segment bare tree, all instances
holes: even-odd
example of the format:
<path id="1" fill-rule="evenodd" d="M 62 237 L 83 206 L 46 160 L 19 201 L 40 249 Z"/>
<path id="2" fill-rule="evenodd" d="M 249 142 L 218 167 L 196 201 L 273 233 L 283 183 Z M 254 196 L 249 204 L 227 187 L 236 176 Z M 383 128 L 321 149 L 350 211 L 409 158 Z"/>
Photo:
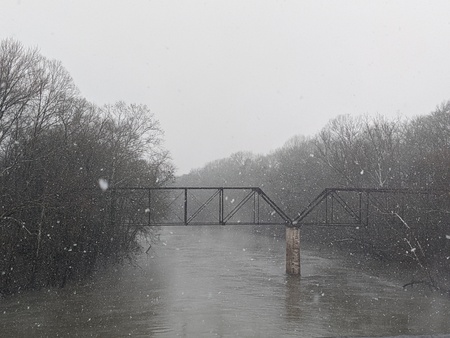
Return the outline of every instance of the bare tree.
<path id="1" fill-rule="evenodd" d="M 81 98 L 70 76 L 59 62 L 46 60 L 35 50 L 26 50 L 19 43 L 12 40 L 6 40 L 0 43 L 0 206 L 0 271 L 6 272 L 0 280 L 0 293 L 11 293 L 21 289 L 53 285 L 63 286 L 67 281 L 80 279 L 90 274 L 98 265 L 98 261 L 119 261 L 132 255 L 138 247 L 138 235 L 147 233 L 144 228 L 126 226 L 118 221 L 113 227 L 110 219 L 111 197 L 97 186 L 100 178 L 106 179 L 115 184 L 155 185 L 171 180 L 174 175 L 168 152 L 161 147 L 162 131 L 157 120 L 145 105 L 127 105 L 121 102 L 100 109 Z M 134 217 L 131 210 L 124 208 L 116 208 L 118 220 Z"/>

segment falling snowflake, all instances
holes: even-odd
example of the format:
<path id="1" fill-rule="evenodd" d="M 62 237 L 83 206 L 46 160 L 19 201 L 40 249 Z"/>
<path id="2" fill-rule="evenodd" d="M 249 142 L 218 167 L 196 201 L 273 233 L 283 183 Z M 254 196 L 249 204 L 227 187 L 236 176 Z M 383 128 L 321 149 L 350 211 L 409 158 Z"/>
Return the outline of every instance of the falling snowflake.
<path id="1" fill-rule="evenodd" d="M 108 183 L 106 179 L 100 178 L 98 182 L 99 184 L 99 186 L 102 191 L 106 191 L 108 188 Z"/>

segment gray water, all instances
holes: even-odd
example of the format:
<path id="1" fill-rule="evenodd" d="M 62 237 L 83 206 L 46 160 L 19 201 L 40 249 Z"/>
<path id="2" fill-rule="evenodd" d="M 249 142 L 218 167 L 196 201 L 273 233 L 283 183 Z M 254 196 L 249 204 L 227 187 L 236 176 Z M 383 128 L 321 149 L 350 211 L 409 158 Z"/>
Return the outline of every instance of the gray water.
<path id="1" fill-rule="evenodd" d="M 83 285 L 26 293 L 0 300 L 0 337 L 7 337 L 123 337 L 127 336 L 140 337 L 286 337 L 367 336 L 450 333 L 450 298 L 425 290 L 404 290 L 398 282 L 372 276 L 360 265 L 347 263 L 338 258 L 331 258 L 321 253 L 302 251 L 302 279 L 285 275 L 285 240 L 269 236 L 253 235 L 234 227 L 171 227 L 162 229 L 159 243 L 154 244 L 148 255 L 142 254 L 135 266 L 127 265 L 99 274 Z"/>

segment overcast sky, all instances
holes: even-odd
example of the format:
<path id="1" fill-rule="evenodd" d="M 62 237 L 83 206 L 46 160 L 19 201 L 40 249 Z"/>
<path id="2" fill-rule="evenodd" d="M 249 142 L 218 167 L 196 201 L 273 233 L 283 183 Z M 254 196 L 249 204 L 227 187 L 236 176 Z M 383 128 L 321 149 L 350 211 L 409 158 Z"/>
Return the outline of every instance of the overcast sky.
<path id="1" fill-rule="evenodd" d="M 218 0 L 204 1 L 181 0 L 1 0 L 0 38 L 13 37 L 27 46 L 37 46 L 46 58 L 60 60 L 72 76 L 82 95 L 90 101 L 100 105 L 122 100 L 128 103 L 140 103 L 148 105 L 165 130 L 165 145 L 170 151 L 179 175 L 240 150 L 267 153 L 282 146 L 286 140 L 297 134 L 314 135 L 331 119 L 339 114 L 402 116 L 411 117 L 431 112 L 437 105 L 450 98 L 450 1 L 382 1 Z"/>

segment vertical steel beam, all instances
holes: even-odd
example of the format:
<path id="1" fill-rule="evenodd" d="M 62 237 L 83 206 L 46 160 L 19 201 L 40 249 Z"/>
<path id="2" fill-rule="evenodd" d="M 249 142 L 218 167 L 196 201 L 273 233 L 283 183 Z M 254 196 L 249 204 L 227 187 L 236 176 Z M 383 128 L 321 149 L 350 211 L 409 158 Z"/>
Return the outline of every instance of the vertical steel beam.
<path id="1" fill-rule="evenodd" d="M 184 225 L 188 225 L 188 189 L 186 188 L 184 188 Z"/>
<path id="2" fill-rule="evenodd" d="M 369 209 L 370 205 L 369 192 L 368 190 L 366 193 L 366 226 L 370 225 L 369 224 Z"/>
<path id="3" fill-rule="evenodd" d="M 259 225 L 260 221 L 260 195 L 259 193 L 255 195 L 258 197 L 256 197 L 257 199 L 257 222 Z"/>
<path id="4" fill-rule="evenodd" d="M 334 219 L 334 193 L 336 192 L 332 192 L 331 195 L 331 211 L 330 209 L 331 217 L 331 223 L 333 223 Z"/>
<path id="5" fill-rule="evenodd" d="M 151 213 L 152 215 L 151 209 L 152 205 L 151 204 L 151 189 L 148 189 L 148 225 L 151 225 Z"/>
<path id="6" fill-rule="evenodd" d="M 253 195 L 253 223 L 256 224 L 256 203 L 257 195 L 254 190 Z"/>
<path id="7" fill-rule="evenodd" d="M 362 194 L 363 193 L 359 192 L 359 224 L 362 225 Z"/>
<path id="8" fill-rule="evenodd" d="M 223 188 L 219 188 L 219 223 L 220 225 L 224 225 L 224 190 Z"/>

